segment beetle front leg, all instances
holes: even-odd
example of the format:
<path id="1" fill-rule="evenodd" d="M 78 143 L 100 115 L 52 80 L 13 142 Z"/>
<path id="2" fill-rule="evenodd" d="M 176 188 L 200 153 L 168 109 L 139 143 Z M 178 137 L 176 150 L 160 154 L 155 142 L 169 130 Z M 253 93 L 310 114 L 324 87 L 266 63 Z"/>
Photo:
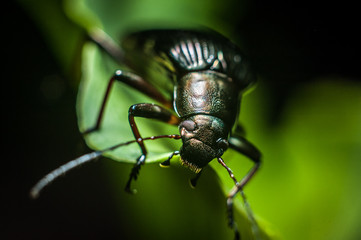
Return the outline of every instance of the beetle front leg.
<path id="1" fill-rule="evenodd" d="M 189 182 L 192 188 L 195 188 L 197 184 L 198 180 L 200 177 L 203 171 L 203 169 L 198 173 L 197 174 L 194 178 L 193 178 L 189 180 Z"/>
<path id="2" fill-rule="evenodd" d="M 142 78 L 136 74 L 129 72 L 125 72 L 118 69 L 113 76 L 109 80 L 103 100 L 94 126 L 84 131 L 83 134 L 88 134 L 98 130 L 100 126 L 104 113 L 105 108 L 113 85 L 115 81 L 124 83 L 125 84 L 141 92 L 155 100 L 159 102 L 165 106 L 171 106 L 171 102 L 164 98 L 162 94 L 153 86 Z"/>
<path id="3" fill-rule="evenodd" d="M 234 230 L 235 234 L 235 239 L 240 239 L 240 237 L 236 223 L 234 222 L 233 203 L 233 199 L 239 191 L 240 192 L 245 203 L 246 209 L 249 214 L 250 219 L 255 226 L 256 223 L 253 217 L 250 209 L 247 202 L 244 194 L 242 190 L 245 185 L 252 177 L 260 166 L 260 159 L 261 155 L 258 149 L 244 138 L 240 136 L 234 136 L 229 139 L 229 146 L 235 150 L 241 153 L 251 159 L 255 164 L 247 174 L 243 177 L 241 181 L 237 181 L 232 171 L 225 163 L 222 158 L 218 157 L 218 162 L 227 170 L 235 185 L 228 195 L 227 198 L 227 205 L 228 223 L 230 227 Z"/>
<path id="4" fill-rule="evenodd" d="M 131 184 L 132 180 L 136 180 L 139 174 L 140 168 L 145 162 L 147 154 L 146 148 L 144 144 L 144 141 L 140 133 L 135 121 L 135 117 L 140 117 L 153 119 L 161 121 L 169 124 L 176 125 L 180 122 L 179 118 L 174 115 L 166 109 L 158 105 L 154 104 L 146 103 L 138 104 L 133 105 L 129 108 L 128 117 L 131 128 L 134 136 L 140 148 L 142 153 L 135 164 L 130 174 L 129 179 L 126 185 L 125 190 L 131 193 Z"/>
<path id="5" fill-rule="evenodd" d="M 255 164 L 248 173 L 244 176 L 242 180 L 237 183 L 235 187 L 231 190 L 230 196 L 233 197 L 237 194 L 237 192 L 243 188 L 246 183 L 250 180 L 259 168 L 261 162 L 260 157 L 261 159 L 261 154 L 259 150 L 251 143 L 244 138 L 239 136 L 235 137 L 231 137 L 229 140 L 230 147 L 246 156 L 247 157 L 255 163 Z"/>
<path id="6" fill-rule="evenodd" d="M 245 203 L 245 206 L 248 213 L 249 217 L 253 224 L 258 230 L 257 224 L 254 219 L 252 213 L 245 196 L 243 192 L 243 188 L 249 181 L 254 175 L 259 168 L 261 162 L 260 157 L 261 159 L 261 154 L 257 148 L 251 143 L 244 138 L 240 136 L 234 136 L 229 139 L 229 143 L 230 147 L 246 156 L 254 162 L 255 164 L 245 176 L 239 182 L 235 179 L 233 174 L 231 170 L 226 166 L 224 162 L 220 162 L 227 170 L 234 181 L 235 185 L 228 195 L 227 200 L 227 208 L 229 223 L 229 225 L 235 229 L 236 235 L 236 240 L 237 238 L 238 231 L 236 226 L 234 222 L 233 213 L 233 199 L 239 191 L 240 192 Z M 254 234 L 259 234 L 254 231 Z"/>

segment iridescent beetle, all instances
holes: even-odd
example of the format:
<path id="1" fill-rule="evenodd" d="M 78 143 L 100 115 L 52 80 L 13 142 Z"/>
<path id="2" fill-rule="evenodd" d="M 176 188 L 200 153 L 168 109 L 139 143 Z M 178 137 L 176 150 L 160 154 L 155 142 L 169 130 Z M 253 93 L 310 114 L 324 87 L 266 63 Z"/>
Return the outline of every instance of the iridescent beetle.
<path id="1" fill-rule="evenodd" d="M 227 204 L 229 225 L 233 228 L 237 239 L 239 234 L 233 219 L 233 199 L 239 191 L 243 195 L 242 189 L 255 173 L 260 165 L 260 152 L 249 142 L 241 136 L 232 133 L 239 112 L 242 93 L 255 81 L 247 62 L 237 46 L 221 35 L 212 31 L 184 30 L 147 30 L 132 34 L 123 40 L 121 49 L 108 37 L 102 31 L 96 31 L 89 35 L 93 40 L 116 60 L 127 65 L 133 72 L 116 71 L 110 80 L 94 127 L 88 129 L 84 134 L 89 134 L 99 129 L 106 104 L 112 86 L 115 81 L 124 83 L 136 89 L 161 104 L 143 103 L 132 105 L 128 112 L 129 121 L 135 140 L 116 145 L 100 151 L 96 151 L 82 156 L 65 164 L 47 175 L 37 183 L 31 191 L 31 197 L 36 198 L 42 189 L 59 176 L 73 168 L 100 157 L 103 153 L 131 143 L 137 143 L 142 152 L 131 171 L 125 190 L 131 193 L 131 181 L 137 179 L 141 166 L 146 162 L 147 152 L 144 141 L 162 138 L 181 139 L 183 144 L 179 151 L 174 151 L 162 165 L 168 166 L 172 157 L 179 154 L 182 164 L 198 174 L 190 181 L 194 187 L 203 169 L 211 160 L 215 159 L 227 170 L 235 185 L 228 195 Z M 165 135 L 143 138 L 135 122 L 135 117 L 154 119 L 170 124 L 179 126 L 180 135 Z M 249 172 L 238 182 L 234 176 L 231 169 L 227 166 L 221 157 L 228 148 L 232 148 L 246 156 L 255 163 Z M 167 99 L 156 86 L 157 80 L 147 73 L 155 66 L 163 72 L 171 88 Z M 172 105 L 176 115 L 168 110 Z"/>

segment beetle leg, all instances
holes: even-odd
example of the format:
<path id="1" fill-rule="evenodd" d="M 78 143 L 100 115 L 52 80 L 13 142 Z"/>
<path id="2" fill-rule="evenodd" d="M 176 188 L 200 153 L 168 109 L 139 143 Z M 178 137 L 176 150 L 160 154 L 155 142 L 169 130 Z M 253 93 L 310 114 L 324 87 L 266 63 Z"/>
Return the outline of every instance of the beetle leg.
<path id="1" fill-rule="evenodd" d="M 115 60 L 120 63 L 124 62 L 124 54 L 122 50 L 116 42 L 100 28 L 93 28 L 92 30 L 88 32 L 88 37 L 108 54 Z"/>
<path id="2" fill-rule="evenodd" d="M 240 235 L 236 224 L 234 221 L 233 210 L 233 197 L 229 197 L 228 195 L 227 202 L 227 209 L 228 225 L 234 230 L 235 234 L 235 239 L 238 240 Z M 230 176 L 234 182 L 237 187 L 238 182 L 235 177 L 231 169 L 225 164 L 224 160 L 220 157 L 216 159 L 218 160 L 218 162 L 227 170 Z"/>
<path id="3" fill-rule="evenodd" d="M 232 137 L 243 136 L 245 136 L 246 132 L 244 126 L 239 123 L 235 125 L 232 130 Z"/>
<path id="4" fill-rule="evenodd" d="M 160 166 L 166 168 L 170 166 L 170 161 L 175 155 L 179 155 L 181 153 L 178 151 L 174 151 L 168 158 L 168 159 L 163 162 L 159 164 Z"/>
<path id="5" fill-rule="evenodd" d="M 234 136 L 229 138 L 229 143 L 230 147 L 246 156 L 252 160 L 255 164 L 247 174 L 239 182 L 235 179 L 233 174 L 231 170 L 227 167 L 221 158 L 217 160 L 226 168 L 230 175 L 230 177 L 235 181 L 235 185 L 228 195 L 227 200 L 227 209 L 228 213 L 229 225 L 235 229 L 236 235 L 237 240 L 237 231 L 233 216 L 233 199 L 239 191 L 245 203 L 245 208 L 252 223 L 253 227 L 253 231 L 255 235 L 259 235 L 258 226 L 253 216 L 251 208 L 250 208 L 243 191 L 243 188 L 247 182 L 251 179 L 256 172 L 260 166 L 261 160 L 260 162 L 261 154 L 257 148 L 251 143 L 244 138 L 240 136 Z"/>
<path id="6" fill-rule="evenodd" d="M 261 160 L 260 161 L 261 155 L 261 154 L 257 148 L 251 143 L 244 138 L 239 136 L 235 136 L 237 137 L 232 137 L 229 139 L 229 143 L 230 147 L 246 156 L 255 163 L 255 164 L 242 180 L 238 182 L 231 192 L 231 196 L 234 197 L 240 189 L 242 189 L 247 182 L 251 179 L 256 172 L 260 166 Z"/>
<path id="7" fill-rule="evenodd" d="M 114 75 L 110 79 L 106 90 L 96 122 L 96 124 L 92 127 L 83 132 L 83 134 L 87 134 L 95 131 L 99 129 L 102 119 L 106 105 L 111 89 L 115 80 L 126 84 L 136 89 L 167 107 L 171 107 L 171 102 L 164 98 L 162 94 L 154 87 L 149 83 L 139 76 L 133 73 L 129 72 L 124 72 L 120 70 L 117 70 Z"/>
<path id="8" fill-rule="evenodd" d="M 138 159 L 132 170 L 128 181 L 125 188 L 126 192 L 131 192 L 130 184 L 132 180 L 136 180 L 139 173 L 140 167 L 145 163 L 147 152 L 144 142 L 143 138 L 141 136 L 135 121 L 134 117 L 140 117 L 153 119 L 161 121 L 169 124 L 176 125 L 180 123 L 180 119 L 174 115 L 166 109 L 160 106 L 155 104 L 146 103 L 137 104 L 133 105 L 129 108 L 128 117 L 131 128 L 135 138 L 138 144 L 141 149 L 142 155 Z M 172 156 L 176 154 L 175 152 Z"/>
<path id="9" fill-rule="evenodd" d="M 195 177 L 191 179 L 190 180 L 189 182 L 192 188 L 195 188 L 199 178 L 200 178 L 201 174 L 203 170 L 203 169 L 198 173 L 197 173 Z"/>

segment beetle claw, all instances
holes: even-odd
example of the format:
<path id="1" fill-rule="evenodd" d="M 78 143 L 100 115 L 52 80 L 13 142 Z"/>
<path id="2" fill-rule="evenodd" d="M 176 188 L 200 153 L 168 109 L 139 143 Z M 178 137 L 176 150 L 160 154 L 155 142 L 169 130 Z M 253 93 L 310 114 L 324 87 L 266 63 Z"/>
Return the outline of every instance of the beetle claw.
<path id="1" fill-rule="evenodd" d="M 160 166 L 166 168 L 170 167 L 170 159 L 167 159 L 167 160 L 159 164 Z"/>
<path id="2" fill-rule="evenodd" d="M 98 127 L 94 126 L 96 127 L 89 128 L 85 130 L 85 131 L 81 133 L 84 137 L 85 136 L 98 130 Z"/>
<path id="3" fill-rule="evenodd" d="M 197 180 L 196 178 L 192 178 L 194 179 L 190 179 L 189 182 L 191 186 L 193 189 L 196 188 Z"/>
<path id="4" fill-rule="evenodd" d="M 137 190 L 135 189 L 131 189 L 130 186 L 126 186 L 125 189 L 125 190 L 127 193 L 132 194 L 132 195 L 137 193 Z"/>

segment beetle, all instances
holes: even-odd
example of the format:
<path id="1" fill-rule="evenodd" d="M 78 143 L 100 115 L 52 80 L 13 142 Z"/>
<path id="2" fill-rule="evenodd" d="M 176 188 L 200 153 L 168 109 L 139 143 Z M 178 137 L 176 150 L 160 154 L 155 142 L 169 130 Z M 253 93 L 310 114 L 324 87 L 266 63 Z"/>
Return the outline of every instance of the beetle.
<path id="1" fill-rule="evenodd" d="M 147 151 L 144 141 L 162 138 L 182 139 L 182 145 L 180 149 L 173 152 L 166 161 L 162 162 L 161 166 L 169 166 L 173 156 L 180 155 L 181 163 L 197 174 L 191 181 L 191 185 L 195 187 L 204 167 L 215 158 L 227 170 L 235 185 L 227 197 L 228 224 L 235 230 L 236 240 L 240 237 L 233 216 L 233 198 L 240 192 L 245 200 L 242 189 L 253 176 L 259 168 L 261 155 L 259 150 L 234 129 L 241 128 L 236 124 L 243 92 L 256 81 L 246 59 L 238 47 L 225 37 L 211 30 L 176 29 L 141 30 L 129 35 L 122 41 L 122 49 L 100 30 L 95 30 L 89 34 L 90 38 L 119 62 L 126 64 L 133 72 L 118 70 L 110 79 L 94 126 L 87 129 L 83 134 L 90 134 L 100 128 L 104 111 L 111 88 L 115 82 L 121 82 L 136 89 L 159 103 L 141 103 L 130 106 L 128 113 L 128 120 L 135 139 L 124 143 L 118 144 L 103 150 L 90 153 L 71 161 L 49 173 L 34 186 L 31 191 L 31 196 L 36 198 L 41 190 L 59 176 L 73 168 L 100 157 L 103 153 L 136 142 L 141 149 L 141 153 L 132 169 L 125 188 L 126 192 L 132 192 L 131 183 L 138 178 L 139 172 L 147 157 Z M 134 120 L 139 117 L 152 119 L 178 126 L 180 134 L 164 135 L 143 138 Z M 232 171 L 226 164 L 222 158 L 223 154 L 229 147 L 251 159 L 255 163 L 248 173 L 239 181 L 235 177 Z M 161 82 L 153 74 L 155 70 L 159 72 L 165 77 L 165 82 Z M 168 96 L 164 95 L 160 88 L 164 89 Z M 173 107 L 174 112 L 169 110 Z"/>

